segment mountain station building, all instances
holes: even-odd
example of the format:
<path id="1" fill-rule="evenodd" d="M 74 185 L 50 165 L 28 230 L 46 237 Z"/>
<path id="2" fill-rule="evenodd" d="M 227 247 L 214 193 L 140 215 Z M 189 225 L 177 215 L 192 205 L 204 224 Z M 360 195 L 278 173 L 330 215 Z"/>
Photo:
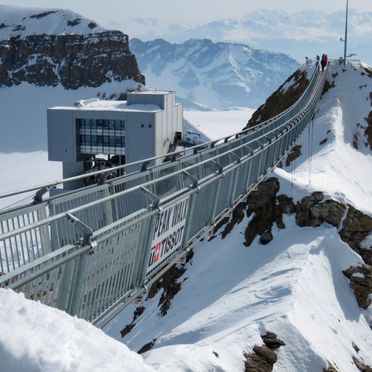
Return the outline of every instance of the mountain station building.
<path id="1" fill-rule="evenodd" d="M 47 114 L 48 144 L 48 157 L 50 161 L 59 161 L 63 163 L 63 177 L 67 178 L 81 174 L 89 169 L 96 156 L 103 155 L 119 159 L 119 164 L 129 163 L 148 158 L 166 154 L 170 151 L 171 147 L 181 135 L 183 114 L 182 105 L 175 102 L 175 91 L 135 91 L 127 94 L 127 101 L 118 101 L 100 100 L 96 98 L 75 102 L 72 107 L 57 107 L 49 108 Z M 162 163 L 161 159 L 155 163 Z"/>

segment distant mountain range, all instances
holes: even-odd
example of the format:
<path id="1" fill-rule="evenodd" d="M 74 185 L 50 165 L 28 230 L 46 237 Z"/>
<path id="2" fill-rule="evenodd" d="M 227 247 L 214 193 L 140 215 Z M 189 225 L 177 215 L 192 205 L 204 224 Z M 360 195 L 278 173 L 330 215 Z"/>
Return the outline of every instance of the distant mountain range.
<path id="1" fill-rule="evenodd" d="M 207 38 L 214 41 L 241 42 L 256 48 L 277 51 L 285 53 L 300 61 L 304 61 L 305 56 L 312 57 L 319 53 L 326 52 L 332 57 L 337 58 L 343 55 L 343 44 L 339 38 L 344 36 L 345 16 L 344 12 L 324 13 L 312 10 L 290 13 L 280 10 L 260 10 L 244 15 L 238 19 L 224 19 L 202 24 L 176 24 L 155 19 L 141 18 L 133 19 L 122 23 L 110 23 L 106 26 L 126 30 L 131 36 L 146 40 L 151 40 L 155 38 L 164 38 L 172 42 L 180 43 L 192 38 Z M 361 12 L 350 10 L 349 27 L 349 53 L 357 53 L 357 57 L 372 65 L 372 12 Z"/>
<path id="2" fill-rule="evenodd" d="M 263 103 L 268 96 L 300 65 L 287 55 L 254 49 L 244 44 L 230 43 L 215 43 L 207 39 L 191 39 L 179 44 L 173 44 L 162 39 L 145 42 L 138 39 L 130 39 L 130 49 L 135 54 L 141 71 L 146 77 L 146 84 L 154 88 L 175 90 L 183 104 L 187 107 L 202 109 L 201 105 L 219 109 L 242 106 L 254 108 Z M 199 106 L 195 107 L 195 101 Z"/>

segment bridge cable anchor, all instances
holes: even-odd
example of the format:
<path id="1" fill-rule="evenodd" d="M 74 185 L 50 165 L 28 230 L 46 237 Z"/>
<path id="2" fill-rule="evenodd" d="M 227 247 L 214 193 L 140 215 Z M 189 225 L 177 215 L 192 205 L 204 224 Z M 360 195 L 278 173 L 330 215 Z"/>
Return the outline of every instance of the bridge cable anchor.
<path id="1" fill-rule="evenodd" d="M 151 210 L 160 209 L 159 205 L 160 203 L 160 198 L 156 195 L 146 188 L 142 186 L 141 185 L 140 189 L 142 192 L 152 200 L 152 204 L 149 207 Z"/>
<path id="2" fill-rule="evenodd" d="M 198 188 L 199 183 L 199 179 L 194 176 L 188 172 L 186 171 L 182 171 L 182 175 L 186 177 L 187 178 L 189 178 L 192 182 L 191 188 L 194 189 L 198 189 L 199 187 Z"/>
<path id="3" fill-rule="evenodd" d="M 84 223 L 75 216 L 68 212 L 65 213 L 68 221 L 78 230 L 83 234 L 83 238 L 81 242 L 82 246 L 89 245 L 93 247 L 90 240 L 93 234 L 94 230 L 90 227 Z"/>

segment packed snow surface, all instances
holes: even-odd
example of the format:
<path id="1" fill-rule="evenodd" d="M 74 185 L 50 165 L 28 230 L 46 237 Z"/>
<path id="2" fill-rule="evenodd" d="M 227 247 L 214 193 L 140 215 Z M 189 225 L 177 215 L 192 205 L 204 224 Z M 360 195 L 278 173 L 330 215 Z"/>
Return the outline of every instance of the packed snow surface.
<path id="1" fill-rule="evenodd" d="M 154 370 L 145 364 L 141 356 L 131 351 L 124 345 L 107 336 L 86 321 L 72 317 L 61 311 L 50 308 L 34 301 L 26 300 L 22 294 L 17 294 L 10 290 L 0 289 L 0 349 L 1 371 L 8 372 L 25 372 L 86 371 L 149 372 Z"/>

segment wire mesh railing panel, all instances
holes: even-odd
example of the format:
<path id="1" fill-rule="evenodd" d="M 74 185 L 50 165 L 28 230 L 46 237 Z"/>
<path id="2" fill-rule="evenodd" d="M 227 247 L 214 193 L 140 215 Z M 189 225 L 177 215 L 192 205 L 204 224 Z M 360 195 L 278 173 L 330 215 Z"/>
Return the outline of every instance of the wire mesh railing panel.
<path id="1" fill-rule="evenodd" d="M 3 274 L 14 270 L 46 254 L 51 250 L 50 246 L 49 231 L 48 226 L 37 227 L 24 232 L 17 233 L 13 236 L 7 239 L 1 239 L 2 235 L 15 231 L 43 220 L 47 218 L 47 214 L 44 203 L 39 205 L 31 206 L 21 210 L 10 212 L 0 215 L 0 272 Z"/>
<path id="2" fill-rule="evenodd" d="M 217 183 L 218 185 L 218 180 L 215 180 L 200 188 L 198 192 L 194 194 L 193 202 L 194 206 L 192 216 L 188 217 L 188 224 L 190 224 L 189 233 L 186 239 L 189 240 L 199 233 L 203 228 L 211 224 L 213 217 L 213 213 L 214 207 L 216 200 L 216 194 L 218 190 Z"/>
<path id="3" fill-rule="evenodd" d="M 92 253 L 85 256 L 84 270 L 83 286 L 79 295 L 81 299 L 78 315 L 88 320 L 92 320 L 109 307 L 127 292 L 132 289 L 137 285 L 136 280 L 138 276 L 136 269 L 137 255 L 140 247 L 144 245 L 143 238 L 140 233 L 143 232 L 143 224 L 148 224 L 150 221 L 143 221 L 123 229 L 121 228 L 104 240 L 102 237 Z"/>
<path id="4" fill-rule="evenodd" d="M 151 186 L 151 190 L 157 197 L 161 198 L 165 198 L 170 195 L 174 194 L 186 187 L 185 179 L 181 173 L 172 174 L 175 172 L 179 171 L 180 169 L 179 163 L 175 162 L 174 163 L 168 164 L 158 167 L 153 170 L 153 178 L 154 182 Z M 165 179 L 157 181 L 157 179 L 168 175 L 171 175 Z"/>
<path id="5" fill-rule="evenodd" d="M 214 211 L 213 218 L 214 219 L 223 211 L 231 207 L 232 203 L 231 204 L 231 199 L 233 191 L 235 184 L 236 169 L 227 173 L 224 177 L 220 178 L 219 183 L 218 190 L 216 196 L 216 206 Z"/>

